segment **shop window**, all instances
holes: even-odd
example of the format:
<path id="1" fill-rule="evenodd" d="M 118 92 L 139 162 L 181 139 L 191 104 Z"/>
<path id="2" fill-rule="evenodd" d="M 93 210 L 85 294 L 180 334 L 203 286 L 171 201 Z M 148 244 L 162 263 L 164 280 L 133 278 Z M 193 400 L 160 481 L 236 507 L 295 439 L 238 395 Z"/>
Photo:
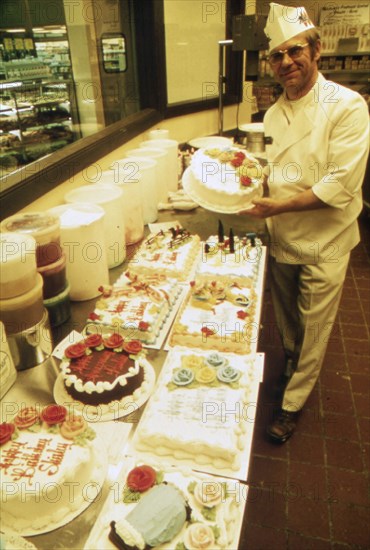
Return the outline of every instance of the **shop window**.
<path id="1" fill-rule="evenodd" d="M 103 67 L 106 73 L 110 73 L 125 72 L 127 69 L 126 42 L 125 36 L 122 34 L 103 34 L 101 40 L 102 55 L 103 59 Z"/>
<path id="2" fill-rule="evenodd" d="M 63 155 L 44 150 L 48 131 L 42 144 L 32 135 L 26 137 L 34 140 L 32 146 L 35 157 L 41 151 L 41 156 L 22 168 L 24 154 L 17 158 L 13 155 L 5 168 L 5 177 L 0 180 L 3 215 L 8 215 L 25 206 L 71 176 L 77 168 L 81 170 L 108 152 L 114 142 L 117 147 L 165 118 L 217 107 L 216 75 L 212 76 L 217 65 L 217 39 L 231 38 L 232 16 L 244 12 L 245 4 L 243 0 L 204 2 L 184 0 L 95 0 L 91 3 L 80 0 L 71 3 L 54 0 L 53 9 L 46 12 L 48 25 L 43 24 L 42 17 L 47 3 L 41 1 L 5 0 L 0 3 L 2 26 L 9 16 L 16 29 L 18 14 L 23 18 L 23 33 L 13 44 L 19 60 L 20 38 L 23 38 L 25 57 L 33 57 L 27 70 L 36 71 L 35 62 L 42 60 L 51 79 L 58 81 L 45 88 L 41 79 L 39 110 L 42 100 L 56 97 L 60 105 L 51 108 L 52 112 L 69 113 L 69 121 L 58 120 L 58 141 L 52 133 L 50 143 L 63 143 Z M 192 88 L 179 88 L 176 83 L 179 73 L 170 72 L 174 62 L 169 24 L 176 18 L 175 7 L 181 12 L 187 9 L 189 25 L 181 26 L 185 21 L 180 13 L 177 18 L 181 34 L 177 48 L 183 48 L 181 41 L 191 40 L 178 68 L 195 84 Z M 242 61 L 237 52 L 230 51 L 226 60 L 228 80 L 224 104 L 238 101 L 241 84 Z M 196 15 L 200 37 L 191 37 L 190 28 Z M 197 56 L 204 58 L 204 68 L 200 72 Z M 5 147 L 12 146 L 17 138 L 4 141 Z M 20 116 L 24 122 L 29 113 L 24 111 Z M 67 13 L 63 10 L 67 5 L 75 11 Z M 79 13 L 87 5 L 94 9 Z M 55 51 L 60 65 L 53 63 Z M 20 148 L 24 147 L 26 142 L 20 137 Z M 208 82 L 214 87 L 211 94 Z M 66 132 L 60 134 L 62 124 Z M 27 13 L 27 5 L 33 9 Z M 36 22 L 31 20 L 37 14 Z M 197 83 L 193 77 L 198 74 Z"/>

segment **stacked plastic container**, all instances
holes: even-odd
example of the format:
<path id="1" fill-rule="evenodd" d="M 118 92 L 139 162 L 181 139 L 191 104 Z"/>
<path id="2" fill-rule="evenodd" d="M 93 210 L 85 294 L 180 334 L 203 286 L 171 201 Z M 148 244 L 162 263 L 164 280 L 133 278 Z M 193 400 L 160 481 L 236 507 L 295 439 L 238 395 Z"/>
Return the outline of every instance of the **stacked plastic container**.
<path id="1" fill-rule="evenodd" d="M 36 242 L 32 237 L 9 232 L 0 234 L 1 275 L 0 290 L 0 318 L 8 335 L 22 332 L 41 322 L 44 314 L 43 299 L 43 279 L 37 272 L 36 261 Z"/>
<path id="2" fill-rule="evenodd" d="M 60 220 L 56 217 L 44 212 L 34 212 L 15 215 L 5 219 L 1 224 L 1 231 L 33 238 L 36 243 L 36 253 L 37 279 L 33 292 L 40 288 L 42 293 L 43 305 L 49 313 L 50 325 L 54 327 L 60 325 L 70 317 L 69 287 L 66 276 L 66 258 L 60 246 Z"/>
<path id="3" fill-rule="evenodd" d="M 0 233 L 0 256 L 1 268 L 0 291 L 0 320 L 3 333 L 1 337 L 1 349 L 4 361 L 10 352 L 12 362 L 18 371 L 36 366 L 50 356 L 52 349 L 52 340 L 50 329 L 48 313 L 44 306 L 43 297 L 43 278 L 37 270 L 36 257 L 36 241 L 32 236 L 13 232 Z M 5 336 L 7 341 L 6 351 L 2 350 L 5 345 Z"/>

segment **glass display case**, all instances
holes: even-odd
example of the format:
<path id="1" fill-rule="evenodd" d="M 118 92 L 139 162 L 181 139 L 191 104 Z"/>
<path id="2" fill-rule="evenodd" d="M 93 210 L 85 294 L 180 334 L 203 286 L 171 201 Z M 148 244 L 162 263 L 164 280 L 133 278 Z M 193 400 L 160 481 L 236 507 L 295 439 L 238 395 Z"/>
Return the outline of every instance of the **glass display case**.
<path id="1" fill-rule="evenodd" d="M 76 127 L 73 123 L 74 113 L 73 85 L 71 81 L 56 81 L 51 78 L 31 78 L 3 82 L 0 87 L 0 175 L 2 176 L 19 167 L 57 150 L 76 139 Z"/>

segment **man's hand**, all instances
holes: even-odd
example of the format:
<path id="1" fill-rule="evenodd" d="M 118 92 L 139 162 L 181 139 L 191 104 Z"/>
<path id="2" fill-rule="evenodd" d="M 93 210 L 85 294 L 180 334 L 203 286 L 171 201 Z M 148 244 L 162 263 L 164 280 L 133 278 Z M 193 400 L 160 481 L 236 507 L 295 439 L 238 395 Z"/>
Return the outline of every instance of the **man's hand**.
<path id="1" fill-rule="evenodd" d="M 299 193 L 296 195 L 285 200 L 278 200 L 268 197 L 252 200 L 253 208 L 246 210 L 239 211 L 238 213 L 257 218 L 265 218 L 280 214 L 287 212 L 295 212 L 313 210 L 329 207 L 329 206 L 318 198 L 311 189 L 309 189 Z"/>
<path id="2" fill-rule="evenodd" d="M 266 218 L 283 212 L 283 202 L 267 197 L 265 198 L 256 199 L 251 203 L 254 205 L 252 209 L 244 210 L 237 213 L 243 215 L 248 215 L 252 217 L 259 218 Z"/>

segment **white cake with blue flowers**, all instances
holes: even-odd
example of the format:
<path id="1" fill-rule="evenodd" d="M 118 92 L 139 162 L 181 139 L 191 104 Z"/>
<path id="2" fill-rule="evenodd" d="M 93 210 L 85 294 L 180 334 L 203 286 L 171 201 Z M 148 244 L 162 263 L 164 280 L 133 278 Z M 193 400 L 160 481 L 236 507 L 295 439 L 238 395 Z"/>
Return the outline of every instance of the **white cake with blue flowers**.
<path id="1" fill-rule="evenodd" d="M 176 347 L 169 351 L 158 386 L 146 408 L 135 433 L 134 443 L 137 450 L 151 453 L 168 459 L 189 460 L 199 465 L 211 465 L 219 469 L 238 470 L 248 427 L 244 408 L 248 402 L 251 384 L 254 376 L 250 360 L 237 355 Z"/>

